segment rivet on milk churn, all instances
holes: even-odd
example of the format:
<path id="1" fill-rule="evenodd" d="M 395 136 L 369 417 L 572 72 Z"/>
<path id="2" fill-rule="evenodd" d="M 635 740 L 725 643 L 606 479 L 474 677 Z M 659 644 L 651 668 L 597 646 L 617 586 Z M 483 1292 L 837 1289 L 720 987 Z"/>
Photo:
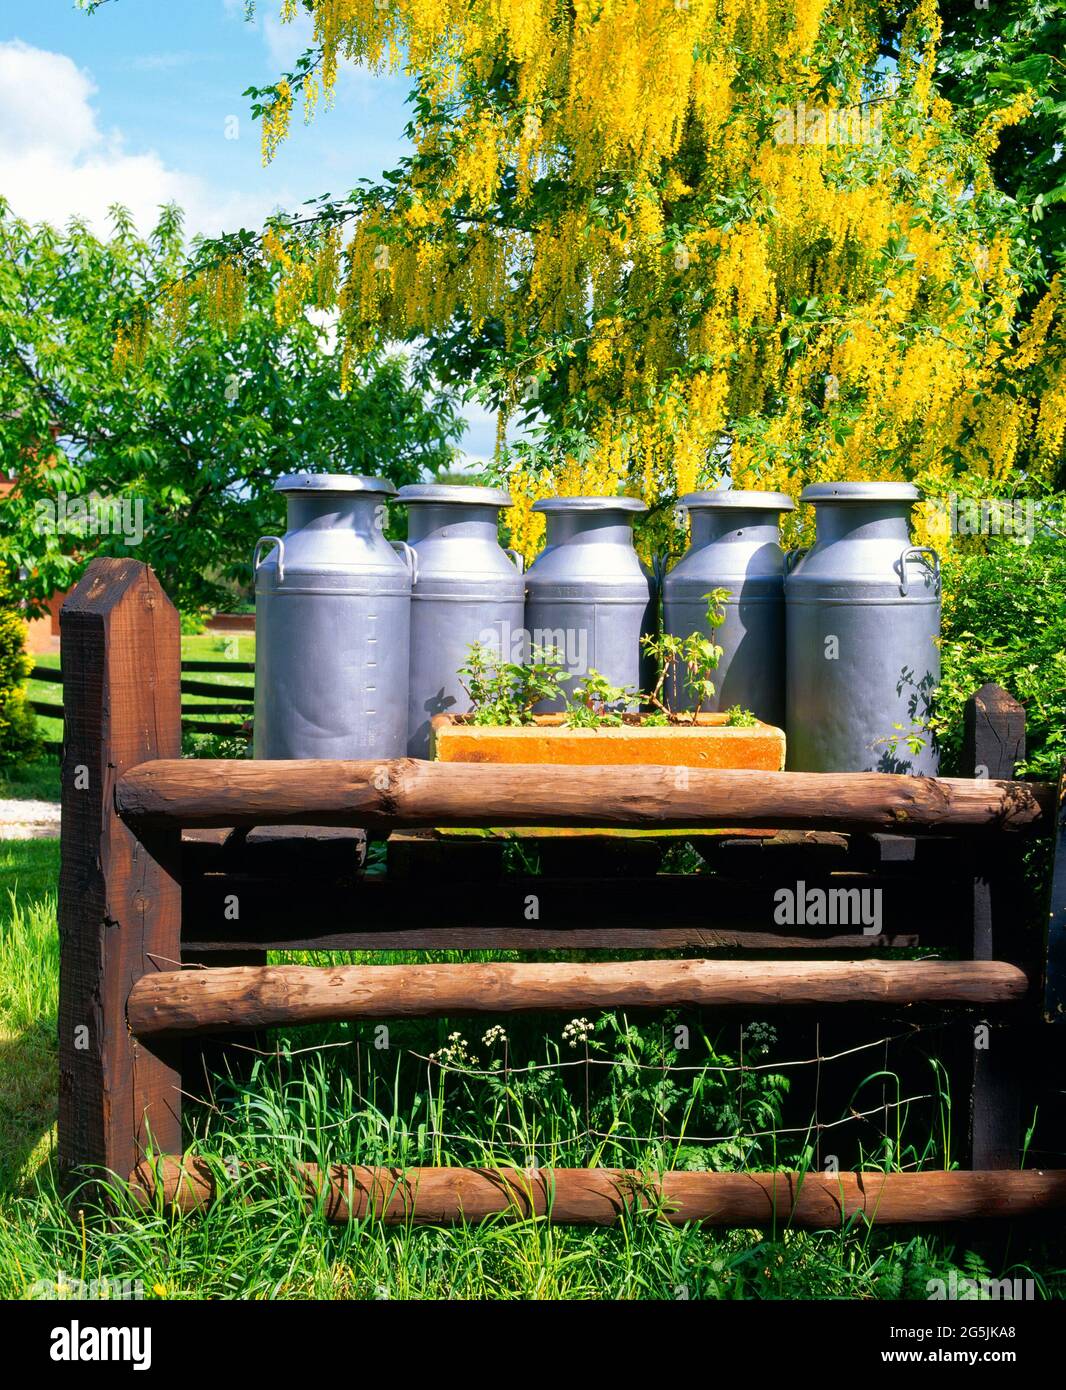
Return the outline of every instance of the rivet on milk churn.
<path id="1" fill-rule="evenodd" d="M 372 759 L 404 756 L 406 745 L 411 569 L 383 536 L 382 519 L 386 497 L 396 491 L 389 481 L 374 476 L 311 474 L 284 475 L 274 486 L 288 501 L 288 529 L 283 537 L 263 536 L 254 549 L 257 650 L 253 755 L 267 759 Z"/>
<path id="2" fill-rule="evenodd" d="M 816 544 L 786 572 L 787 754 L 789 769 L 824 772 L 877 770 L 935 776 L 938 762 L 929 734 L 922 729 L 939 676 L 940 566 L 934 550 L 911 545 L 907 518 L 919 495 L 914 485 L 888 482 L 840 482 L 809 485 L 800 496 L 816 508 Z M 925 739 L 917 753 L 906 742 L 909 733 Z"/>
<path id="3" fill-rule="evenodd" d="M 498 544 L 498 519 L 500 510 L 513 504 L 507 491 L 479 486 L 420 484 L 401 487 L 398 496 L 409 508 L 408 540 L 417 559 L 412 594 L 410 683 L 408 721 L 408 754 L 422 758 L 429 757 L 430 720 L 437 713 L 466 713 L 470 701 L 456 673 L 467 663 L 470 645 L 478 641 L 499 651 L 503 660 L 523 660 L 524 582 L 520 567 Z"/>
<path id="4" fill-rule="evenodd" d="M 577 678 L 594 668 L 613 685 L 637 690 L 647 688 L 650 667 L 639 642 L 642 635 L 653 631 L 655 595 L 651 576 L 634 549 L 632 525 L 634 515 L 648 510 L 642 500 L 625 497 L 568 497 L 539 500 L 532 509 L 546 514 L 546 545 L 526 574 L 526 628 L 530 644 L 558 650 L 568 671 Z M 534 707 L 539 713 L 562 709 L 563 701 L 544 701 Z"/>
<path id="5" fill-rule="evenodd" d="M 783 553 L 779 544 L 779 514 L 795 509 L 793 501 L 781 492 L 723 489 L 686 494 L 679 502 L 691 520 L 691 547 L 663 581 L 664 630 L 681 638 L 700 631 L 722 647 L 722 655 L 712 677 L 716 692 L 702 707 L 711 712 L 739 705 L 769 724 L 784 726 L 785 708 Z M 725 621 L 715 629 L 708 623 L 706 594 L 717 587 L 730 591 L 723 608 Z M 695 700 L 685 691 L 674 692 L 674 708 L 692 708 Z"/>

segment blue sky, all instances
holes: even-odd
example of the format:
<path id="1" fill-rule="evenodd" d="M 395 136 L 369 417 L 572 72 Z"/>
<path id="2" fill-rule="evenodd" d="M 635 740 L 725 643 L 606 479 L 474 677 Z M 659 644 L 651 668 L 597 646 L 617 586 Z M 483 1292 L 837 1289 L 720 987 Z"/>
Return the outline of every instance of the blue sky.
<path id="1" fill-rule="evenodd" d="M 265 86 L 293 64 L 311 37 L 305 21 L 282 25 L 280 0 L 259 0 L 253 23 L 245 21 L 243 0 L 113 0 L 89 16 L 67 0 L 0 0 L 0 191 L 21 217 L 61 222 L 77 212 L 103 230 L 108 203 L 119 201 L 130 207 L 143 230 L 162 201 L 175 200 L 187 209 L 189 231 L 211 233 L 259 224 L 276 207 L 290 208 L 321 193 L 345 193 L 361 177 L 375 178 L 404 152 L 407 80 L 401 75 L 375 75 L 350 67 L 340 73 L 334 109 L 321 107 L 310 127 L 295 112 L 291 134 L 270 166 L 262 166 L 259 129 L 241 92 L 250 85 Z M 494 425 L 478 408 L 466 407 L 470 428 L 463 447 L 479 458 L 491 453 Z"/>

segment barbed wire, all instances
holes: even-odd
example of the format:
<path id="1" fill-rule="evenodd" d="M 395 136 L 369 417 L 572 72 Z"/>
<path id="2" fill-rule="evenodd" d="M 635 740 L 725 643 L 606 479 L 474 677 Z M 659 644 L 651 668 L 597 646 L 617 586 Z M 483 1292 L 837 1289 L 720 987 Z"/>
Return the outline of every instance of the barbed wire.
<path id="1" fill-rule="evenodd" d="M 701 1064 L 645 1063 L 625 1058 L 604 1058 L 592 1056 L 552 1062 L 506 1065 L 496 1068 L 481 1068 L 463 1065 L 455 1066 L 432 1055 L 421 1054 L 405 1048 L 405 1054 L 438 1067 L 442 1071 L 467 1076 L 496 1077 L 591 1066 L 658 1072 L 700 1073 L 704 1072 L 733 1073 L 777 1072 L 788 1069 L 831 1062 L 901 1040 L 914 1038 L 917 1034 L 950 1026 L 946 1024 L 913 1025 L 908 1031 L 885 1036 L 835 1053 L 823 1054 L 818 1050 L 814 1056 L 797 1059 L 784 1059 L 777 1062 L 725 1064 L 709 1061 Z"/>
<path id="2" fill-rule="evenodd" d="M 786 1135 L 822 1133 L 920 1102 L 937 1098 L 934 1093 L 925 1093 L 878 1105 L 864 1111 L 854 1111 L 838 1120 L 825 1122 L 814 1120 L 805 1125 L 750 1131 L 734 1131 L 714 1136 L 661 1134 L 647 1136 L 627 1135 L 588 1127 L 574 1131 L 561 1139 L 534 1141 L 520 1135 L 515 1137 L 516 1146 L 527 1150 L 544 1149 L 563 1149 L 589 1139 L 601 1139 L 620 1146 L 644 1146 L 654 1141 L 685 1145 L 707 1145 L 781 1137 Z M 453 1141 L 480 1148 L 492 1148 L 490 1140 L 427 1127 L 427 1134 L 431 1139 Z M 344 1127 L 349 1121 L 345 1119 L 315 1125 L 316 1132 Z M 404 1127 L 402 1133 L 412 1133 Z"/>
<path id="3" fill-rule="evenodd" d="M 433 1071 L 474 1080 L 517 1081 L 531 1074 L 584 1068 L 587 1075 L 591 1068 L 655 1073 L 664 1078 L 674 1073 L 741 1076 L 813 1066 L 817 1068 L 813 1117 L 804 1124 L 750 1130 L 740 1126 L 721 1134 L 669 1133 L 666 1129 L 666 1111 L 660 1108 L 664 1130 L 642 1136 L 601 1130 L 589 1123 L 590 1110 L 588 1085 L 585 1098 L 586 1122 L 582 1128 L 548 1140 L 535 1140 L 521 1133 L 508 1118 L 501 1123 L 503 1143 L 527 1153 L 549 1150 L 559 1151 L 600 1141 L 621 1148 L 640 1148 L 652 1143 L 708 1147 L 731 1142 L 753 1150 L 760 1140 L 802 1135 L 813 1137 L 820 1167 L 820 1139 L 829 1132 L 867 1121 L 876 1114 L 884 1116 L 886 1134 L 891 1114 L 938 1097 L 931 1091 L 892 1101 L 885 1097 L 880 1104 L 826 1122 L 818 1118 L 818 1101 L 822 1066 L 883 1047 L 886 1069 L 890 1044 L 957 1026 L 958 1019 L 940 1022 L 912 1024 L 906 1029 L 829 1053 L 821 1052 L 821 1025 L 817 1023 L 815 1055 L 762 1062 L 720 1063 L 709 1060 L 701 1064 L 649 1063 L 630 1058 L 609 1058 L 587 1055 L 570 1059 L 487 1068 L 458 1064 L 407 1048 L 379 1049 L 398 1054 L 426 1067 L 429 1098 L 433 1093 Z M 362 1088 L 362 1038 L 299 1049 L 278 1048 L 267 1050 L 237 1043 L 241 1050 L 263 1058 L 286 1059 L 312 1052 L 356 1047 L 359 1080 L 354 1100 L 369 1108 L 377 1108 Z M 418 1128 L 423 1130 L 429 1144 L 448 1142 L 490 1152 L 498 1140 L 437 1128 L 432 1098 L 427 1118 Z M 341 1130 L 351 1123 L 351 1116 L 316 1124 L 316 1132 Z M 413 1131 L 403 1122 L 398 1133 L 409 1136 Z M 374 1049 L 367 1045 L 368 1063 Z M 738 1119 L 742 1118 L 742 1105 L 738 1105 Z"/>
<path id="4" fill-rule="evenodd" d="M 806 1125 L 740 1133 L 736 1132 L 713 1136 L 680 1135 L 630 1136 L 588 1128 L 575 1132 L 564 1140 L 534 1141 L 519 1138 L 519 1145 L 528 1149 L 563 1148 L 587 1138 L 605 1139 L 621 1146 L 646 1145 L 654 1139 L 676 1144 L 711 1145 L 741 1140 L 745 1141 L 830 1130 L 865 1119 L 888 1109 L 898 1109 L 917 1102 L 934 1098 L 932 1092 L 890 1103 L 887 1107 L 880 1104 L 866 1111 L 854 1112 L 839 1120 L 828 1122 L 812 1122 Z M 434 1129 L 429 1131 L 432 1137 L 483 1146 L 487 1141 Z"/>
<path id="5" fill-rule="evenodd" d="M 399 1051 L 403 1054 L 438 1067 L 442 1071 L 465 1076 L 499 1077 L 503 1074 L 526 1074 L 592 1066 L 659 1072 L 711 1072 L 734 1073 L 773 1072 L 805 1066 L 829 1063 L 898 1041 L 911 1040 L 924 1033 L 944 1030 L 958 1025 L 959 1019 L 944 1022 L 913 1024 L 905 1031 L 887 1035 L 834 1053 L 821 1053 L 819 1048 L 813 1056 L 760 1063 L 720 1063 L 709 1061 L 700 1064 L 644 1063 L 628 1058 L 579 1057 L 567 1060 L 507 1064 L 503 1067 L 489 1068 L 461 1065 L 455 1066 L 431 1054 L 424 1054 L 405 1048 L 366 1049 L 385 1052 Z M 364 1040 L 353 1039 L 314 1045 L 296 1050 L 289 1047 L 266 1049 L 235 1042 L 228 1045 L 234 1050 L 265 1058 L 289 1058 L 327 1050 L 341 1050 L 360 1046 Z M 815 1029 L 820 1034 L 820 1022 Z"/>

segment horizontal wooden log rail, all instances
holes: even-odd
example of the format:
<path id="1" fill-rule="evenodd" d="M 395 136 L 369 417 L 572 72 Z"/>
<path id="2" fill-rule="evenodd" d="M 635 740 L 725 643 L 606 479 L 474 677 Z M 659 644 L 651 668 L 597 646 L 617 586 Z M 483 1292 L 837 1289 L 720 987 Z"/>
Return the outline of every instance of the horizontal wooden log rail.
<path id="1" fill-rule="evenodd" d="M 64 716 L 64 709 L 63 705 L 45 701 L 37 700 L 30 700 L 29 704 L 34 713 L 42 716 L 62 719 Z"/>
<path id="2" fill-rule="evenodd" d="M 926 1004 L 1007 1005 L 1025 997 L 1029 980 L 1022 969 L 1004 962 L 893 961 L 889 962 L 746 962 L 659 959 L 630 962 L 483 964 L 309 967 L 303 966 L 236 967 L 145 974 L 133 985 L 126 1010 L 132 1034 L 140 1037 L 253 1028 L 284 1024 L 366 1019 L 616 1008 L 862 1004 L 895 1005 Z"/>
<path id="3" fill-rule="evenodd" d="M 254 661 L 191 659 L 181 659 L 181 672 L 187 671 L 224 674 L 235 673 L 254 673 L 255 669 Z"/>
<path id="4" fill-rule="evenodd" d="M 196 659 L 181 659 L 180 670 L 202 673 L 230 674 L 243 673 L 255 673 L 255 662 Z M 62 684 L 64 679 L 62 669 L 39 665 L 31 667 L 28 679 L 51 683 Z M 240 689 L 251 694 L 252 686 L 241 686 Z M 212 691 L 218 687 L 211 686 Z"/>
<path id="5" fill-rule="evenodd" d="M 181 694 L 204 696 L 211 696 L 247 702 L 254 701 L 254 688 L 250 685 L 231 685 L 191 679 L 182 679 L 180 683 Z"/>
<path id="6" fill-rule="evenodd" d="M 240 713 L 246 716 L 250 714 L 250 707 L 238 706 L 233 707 L 204 705 L 183 707 L 183 715 L 197 715 L 197 718 L 183 717 L 181 723 L 182 730 L 190 732 L 238 735 L 242 732 L 242 724 L 198 717 L 214 713 L 224 713 L 228 709 L 235 716 Z M 64 719 L 64 707 L 43 702 L 31 701 L 31 706 L 36 714 L 59 719 Z M 63 746 L 61 740 L 45 741 L 44 746 L 51 751 L 60 751 Z"/>
<path id="7" fill-rule="evenodd" d="M 449 949 L 683 948 L 844 949 L 866 953 L 890 947 L 962 946 L 970 908 L 969 884 L 957 876 L 924 874 L 906 880 L 890 874 L 802 873 L 800 878 L 768 868 L 762 879 L 662 874 L 637 878 L 507 877 L 488 882 L 427 876 L 419 878 L 354 877 L 354 857 L 345 872 L 324 864 L 316 873 L 313 841 L 305 858 L 280 859 L 285 845 L 268 847 L 278 853 L 280 874 L 260 859 L 258 873 L 222 872 L 183 875 L 182 940 L 198 951 L 224 951 L 239 947 L 280 950 Z M 812 897 L 825 892 L 826 921 L 786 925 L 775 922 L 779 889 Z M 859 912 L 877 906 L 877 919 L 866 934 Z M 536 919 L 531 921 L 529 903 L 536 903 Z"/>
<path id="8" fill-rule="evenodd" d="M 251 710 L 248 704 L 228 702 L 205 702 L 183 706 L 183 714 L 187 716 L 195 715 L 240 714 L 246 717 L 250 716 Z"/>
<path id="9" fill-rule="evenodd" d="M 203 734 L 207 733 L 236 736 L 243 736 L 242 724 L 235 722 L 218 720 L 182 717 L 181 725 L 182 731 Z M 189 713 L 189 709 L 183 709 L 183 716 Z"/>
<path id="10" fill-rule="evenodd" d="M 853 1220 L 889 1225 L 1032 1216 L 1066 1209 L 1066 1171 L 966 1171 L 906 1173 L 718 1173 L 671 1171 L 655 1175 L 624 1169 L 530 1169 L 393 1168 L 335 1165 L 324 1170 L 306 1163 L 292 1170 L 293 1187 L 311 1204 L 320 1202 L 326 1218 L 334 1223 L 375 1219 L 387 1225 L 472 1223 L 489 1217 L 544 1218 L 556 1223 L 602 1226 L 615 1225 L 626 1214 L 650 1213 L 674 1226 L 688 1223 L 759 1228 L 785 1225 L 811 1229 L 836 1229 Z M 212 1166 L 200 1158 L 171 1156 L 139 1164 L 129 1179 L 133 1195 L 147 1205 L 161 1200 L 169 1208 L 191 1213 L 206 1209 L 218 1196 Z"/>
<path id="11" fill-rule="evenodd" d="M 57 684 L 63 684 L 63 677 L 60 669 L 38 665 L 34 665 L 29 672 L 28 679 Z"/>
<path id="12" fill-rule="evenodd" d="M 218 883 L 227 874 L 251 875 L 259 879 L 271 878 L 275 893 L 283 886 L 294 889 L 296 878 L 306 875 L 312 887 L 324 882 L 333 887 L 354 882 L 365 861 L 366 835 L 358 829 L 299 826 L 281 826 L 236 831 L 221 829 L 184 831 L 181 838 L 181 873 L 183 886 L 206 882 Z"/>
<path id="13" fill-rule="evenodd" d="M 116 784 L 117 812 L 133 827 L 217 827 L 299 823 L 355 825 L 374 830 L 439 826 L 592 826 L 654 829 L 702 825 L 883 831 L 1018 832 L 1051 833 L 1054 788 L 1047 784 L 1004 781 L 923 778 L 881 773 L 821 774 L 682 769 L 652 766 L 568 768 L 436 763 L 407 759 L 377 762 L 307 761 L 232 761 L 159 759 L 132 768 Z"/>

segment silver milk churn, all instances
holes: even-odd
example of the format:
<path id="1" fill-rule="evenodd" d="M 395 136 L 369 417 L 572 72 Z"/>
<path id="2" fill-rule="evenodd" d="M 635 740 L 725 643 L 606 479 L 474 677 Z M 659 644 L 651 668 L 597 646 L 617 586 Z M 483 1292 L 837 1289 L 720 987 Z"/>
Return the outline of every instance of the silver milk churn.
<path id="1" fill-rule="evenodd" d="M 420 484 L 401 487 L 398 497 L 409 509 L 408 540 L 415 557 L 411 618 L 411 650 L 407 745 L 410 756 L 429 757 L 430 720 L 436 713 L 467 713 L 471 704 L 457 673 L 468 662 L 470 645 L 478 641 L 495 649 L 505 661 L 523 661 L 524 582 L 520 566 L 499 546 L 498 513 L 513 502 L 508 492 L 488 487 L 434 484 Z"/>
<path id="2" fill-rule="evenodd" d="M 556 648 L 572 677 L 580 678 L 593 668 L 614 685 L 639 690 L 646 688 L 651 666 L 641 647 L 640 637 L 654 630 L 656 596 L 652 579 L 634 549 L 632 525 L 634 515 L 648 510 L 642 500 L 625 497 L 569 497 L 542 499 L 532 509 L 546 514 L 546 546 L 526 573 L 526 631 L 531 645 Z M 563 700 L 538 703 L 537 713 L 563 709 Z M 580 681 L 573 678 L 567 686 L 571 690 Z"/>
<path id="3" fill-rule="evenodd" d="M 287 498 L 288 528 L 283 537 L 265 536 L 257 542 L 253 559 L 256 594 L 256 658 L 254 756 L 265 759 L 368 759 L 401 757 L 406 753 L 411 569 L 384 537 L 382 522 L 386 497 L 396 491 L 389 481 L 371 476 L 308 474 L 284 475 L 274 487 Z"/>
<path id="4" fill-rule="evenodd" d="M 769 724 L 783 727 L 785 715 L 784 608 L 784 556 L 779 544 L 779 515 L 795 509 L 793 501 L 781 492 L 722 489 L 691 493 L 679 499 L 691 522 L 691 547 L 663 581 L 664 631 L 681 639 L 699 631 L 723 648 L 717 668 L 710 674 L 716 693 L 701 706 L 711 712 L 739 705 Z M 729 597 L 721 605 L 725 621 L 715 629 L 708 621 L 706 594 L 716 588 L 728 589 Z M 691 709 L 697 704 L 691 693 L 682 689 L 671 692 L 675 708 Z"/>
<path id="5" fill-rule="evenodd" d="M 786 572 L 786 713 L 787 761 L 789 769 L 822 772 L 871 770 L 935 776 L 939 761 L 923 725 L 939 678 L 940 583 L 939 562 L 935 551 L 911 544 L 907 517 L 919 494 L 914 485 L 894 482 L 841 482 L 809 485 L 800 496 L 816 508 L 816 544 Z M 923 746 L 915 753 L 906 742 L 908 734 L 923 738 Z"/>

